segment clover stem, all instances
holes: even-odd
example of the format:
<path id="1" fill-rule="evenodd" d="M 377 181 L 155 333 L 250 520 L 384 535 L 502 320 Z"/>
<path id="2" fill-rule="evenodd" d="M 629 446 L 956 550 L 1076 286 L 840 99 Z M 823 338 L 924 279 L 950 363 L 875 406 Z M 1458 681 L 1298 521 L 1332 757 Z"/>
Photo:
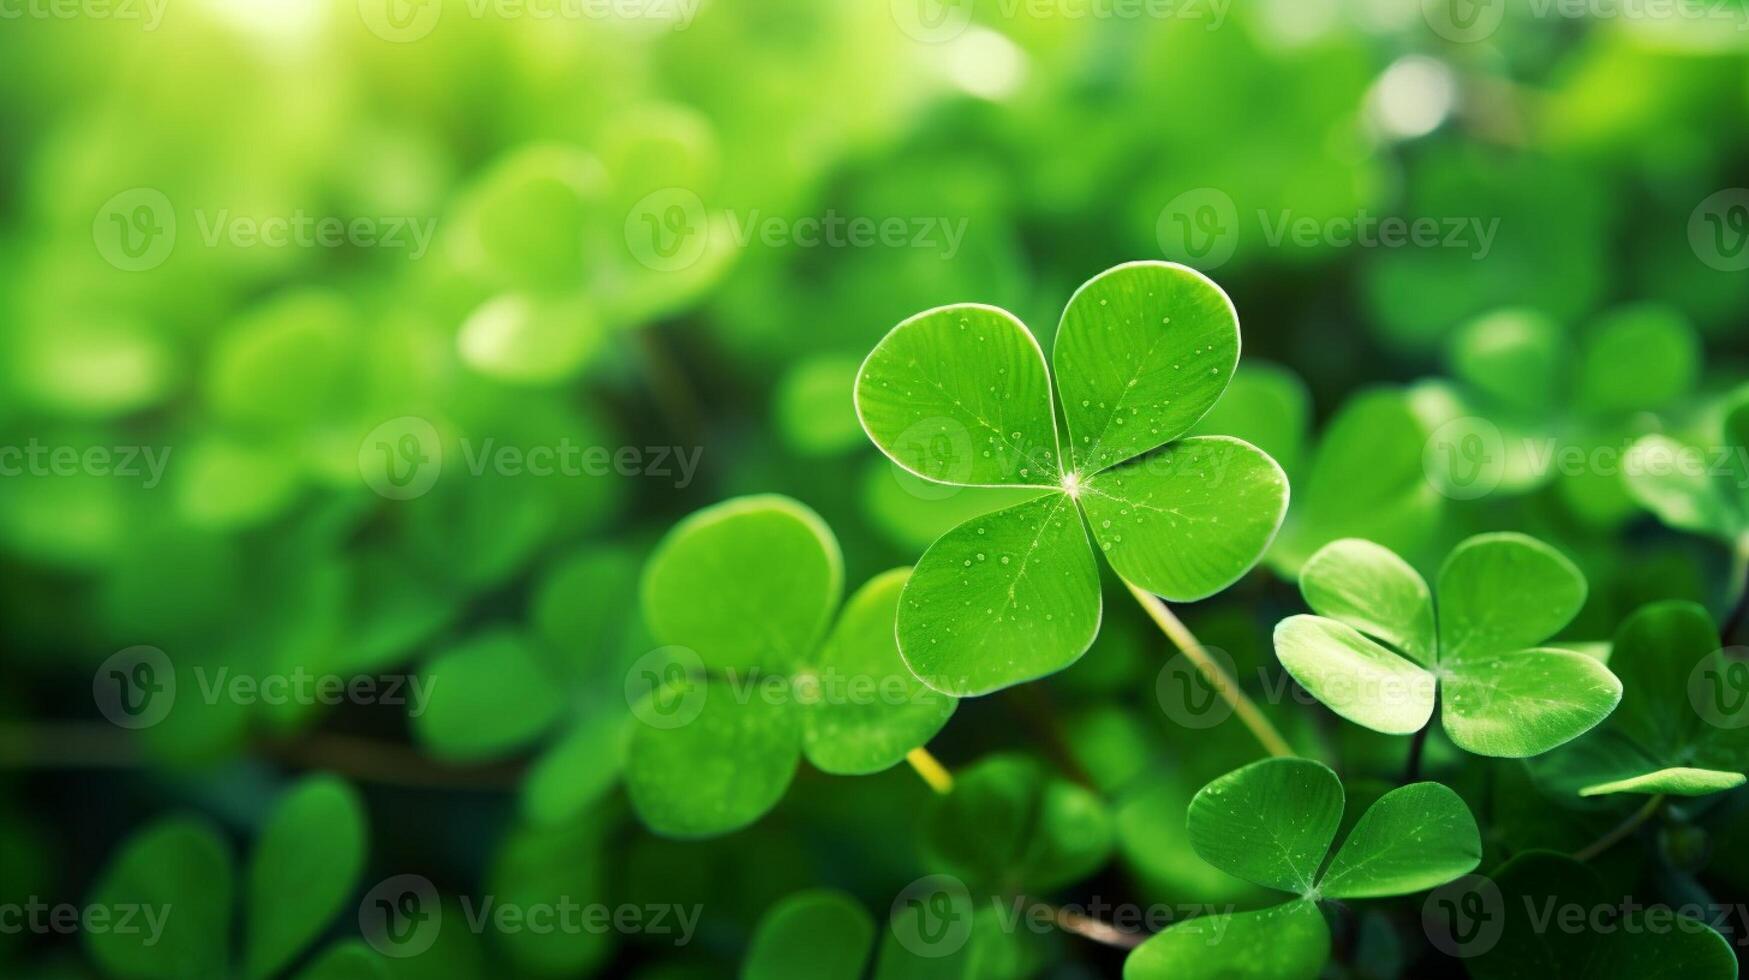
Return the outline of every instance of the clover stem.
<path id="1" fill-rule="evenodd" d="M 1198 669 L 1205 679 L 1231 707 L 1235 714 L 1269 753 L 1277 757 L 1291 757 L 1296 754 L 1281 735 L 1237 684 L 1211 657 L 1199 641 L 1159 597 L 1126 581 L 1126 586 L 1165 635 Z"/>
<path id="2" fill-rule="evenodd" d="M 910 751 L 906 756 L 906 760 L 930 788 L 940 795 L 946 795 L 952 792 L 954 781 L 951 772 L 944 766 L 925 748 L 920 747 Z"/>
<path id="3" fill-rule="evenodd" d="M 1665 795 L 1659 794 L 1649 798 L 1645 804 L 1628 818 L 1592 843 L 1573 854 L 1573 858 L 1581 862 L 1586 861 L 1602 853 L 1631 834 L 1654 815 L 1665 801 Z"/>
<path id="4" fill-rule="evenodd" d="M 1059 929 L 1106 945 L 1124 949 L 1132 949 L 1152 938 L 1151 934 L 1125 931 L 1105 922 L 1066 908 L 1047 906 L 1052 911 L 1054 923 Z"/>

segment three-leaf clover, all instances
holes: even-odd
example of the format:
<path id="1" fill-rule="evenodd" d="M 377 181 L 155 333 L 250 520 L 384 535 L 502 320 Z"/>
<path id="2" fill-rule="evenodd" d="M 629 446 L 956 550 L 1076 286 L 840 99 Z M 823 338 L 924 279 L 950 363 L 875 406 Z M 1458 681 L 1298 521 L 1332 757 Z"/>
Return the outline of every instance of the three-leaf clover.
<path id="1" fill-rule="evenodd" d="M 1583 606 L 1588 587 L 1580 571 L 1555 549 L 1526 535 L 1490 532 L 1464 540 L 1448 556 L 1439 573 L 1437 617 L 1432 594 L 1419 574 L 1395 553 L 1371 542 L 1347 538 L 1324 547 L 1308 561 L 1301 575 L 1301 592 L 1317 615 L 1296 615 L 1277 624 L 1274 646 L 1284 667 L 1302 687 L 1343 718 L 1385 734 L 1411 734 L 1427 726 L 1438 703 L 1445 732 L 1458 747 L 1480 755 L 1515 758 L 1537 755 L 1585 733 L 1607 717 L 1622 697 L 1622 684 L 1599 660 L 1580 653 L 1537 646 L 1567 625 Z"/>
<path id="2" fill-rule="evenodd" d="M 228 845 L 216 830 L 197 820 L 173 817 L 152 825 L 131 838 L 111 862 L 90 899 L 94 907 L 141 909 L 147 918 L 140 928 L 86 931 L 85 940 L 93 958 L 109 977 L 151 980 L 259 980 L 279 976 L 320 935 L 354 890 L 365 858 L 366 828 L 362 804 L 353 788 L 330 776 L 309 777 L 284 795 L 269 816 L 257 842 L 244 885 L 247 916 L 242 961 L 233 964 L 229 947 L 235 873 Z M 378 976 L 377 957 L 358 941 L 331 947 L 297 977 L 303 980 L 340 975 L 360 977 Z M 150 915 L 163 911 L 160 928 L 151 928 Z"/>
<path id="3" fill-rule="evenodd" d="M 643 572 L 642 604 L 649 631 L 665 647 L 642 659 L 627 682 L 628 695 L 639 692 L 624 774 L 632 805 L 650 829 L 673 837 L 699 837 L 730 832 L 756 820 L 780 801 L 802 756 L 827 773 L 857 775 L 887 770 L 935 735 L 952 715 L 958 701 L 921 685 L 901 661 L 892 626 L 909 571 L 901 569 L 879 574 L 851 597 L 828 635 L 844 586 L 838 542 L 818 515 L 793 499 L 777 496 L 752 496 L 729 500 L 693 514 L 669 531 Z"/>
<path id="4" fill-rule="evenodd" d="M 1726 397 L 1701 446 L 1666 435 L 1648 435 L 1634 444 L 1623 474 L 1630 494 L 1665 523 L 1674 528 L 1721 539 L 1734 550 L 1740 577 L 1749 563 L 1749 386 Z"/>
<path id="5" fill-rule="evenodd" d="M 1749 666 L 1722 651 L 1713 621 L 1703 608 L 1691 602 L 1666 600 L 1643 607 L 1620 625 L 1609 660 L 1610 667 L 1623 681 L 1624 691 L 1619 708 L 1598 730 L 1533 762 L 1533 770 L 1541 782 L 1558 790 L 1587 797 L 1626 793 L 1701 796 L 1730 789 L 1749 781 L 1742 771 L 1749 763 L 1749 720 L 1744 703 L 1749 691 Z"/>
<path id="6" fill-rule="evenodd" d="M 1271 541 L 1287 509 L 1288 481 L 1272 459 L 1249 444 L 1229 437 L 1183 437 L 1220 397 L 1237 365 L 1240 342 L 1237 314 L 1223 290 L 1194 270 L 1161 261 L 1117 265 L 1084 284 L 1068 302 L 1055 341 L 1056 402 L 1043 351 L 1022 322 L 999 308 L 970 304 L 939 307 L 902 322 L 877 344 L 860 369 L 855 392 L 858 416 L 874 443 L 898 465 L 931 481 L 970 486 L 1017 486 L 1039 491 L 1033 500 L 966 521 L 941 537 L 924 553 L 904 591 L 897 619 L 898 646 L 911 669 L 935 690 L 961 696 L 980 695 L 1057 672 L 1081 657 L 1096 636 L 1102 615 L 1099 579 L 1087 530 L 1116 572 L 1130 583 L 1175 600 L 1201 599 L 1228 586 L 1254 565 Z M 1059 404 L 1067 433 L 1060 443 L 1056 421 Z"/>
<path id="7" fill-rule="evenodd" d="M 1253 978 L 1275 980 L 1316 977 L 1329 956 L 1330 934 L 1317 902 L 1327 899 L 1357 899 L 1396 896 L 1438 887 L 1472 870 L 1481 859 L 1478 825 L 1462 800 L 1446 786 L 1430 782 L 1412 783 L 1384 794 L 1362 814 L 1340 847 L 1330 856 L 1346 805 L 1343 787 L 1334 772 L 1319 762 L 1297 758 L 1277 758 L 1256 762 L 1212 781 L 1191 800 L 1187 821 L 1192 848 L 1209 864 L 1253 883 L 1298 895 L 1292 902 L 1258 911 L 1201 916 L 1171 927 L 1138 947 L 1125 962 L 1125 980 L 1180 980 L 1184 978 Z"/>

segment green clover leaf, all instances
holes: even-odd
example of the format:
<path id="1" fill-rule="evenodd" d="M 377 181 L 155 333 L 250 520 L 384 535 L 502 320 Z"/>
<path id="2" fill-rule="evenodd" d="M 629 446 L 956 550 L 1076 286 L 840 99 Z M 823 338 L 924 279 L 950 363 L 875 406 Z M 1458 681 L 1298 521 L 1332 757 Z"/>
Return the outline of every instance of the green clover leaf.
<path id="1" fill-rule="evenodd" d="M 1586 583 L 1578 568 L 1551 547 L 1521 534 L 1495 533 L 1467 538 L 1449 555 L 1440 572 L 1437 611 L 1425 581 L 1395 553 L 1372 542 L 1350 539 L 1334 542 L 1315 554 L 1301 572 L 1302 594 L 1317 615 L 1295 615 L 1277 625 L 1274 644 L 1282 665 L 1302 687 L 1340 716 L 1385 734 L 1412 734 L 1426 726 L 1443 694 L 1442 725 L 1454 744 L 1474 754 L 1516 758 L 1538 755 L 1575 738 L 1601 723 L 1622 699 L 1622 683 L 1597 659 L 1571 651 L 1537 647 L 1573 620 L 1585 601 Z"/>
<path id="2" fill-rule="evenodd" d="M 1289 496 L 1286 476 L 1268 455 L 1237 438 L 1185 435 L 1222 395 L 1238 364 L 1239 330 L 1236 312 L 1221 288 L 1194 270 L 1164 262 L 1133 262 L 1105 271 L 1082 286 L 1069 301 L 1059 327 L 1053 361 L 1065 432 L 1060 441 L 1049 372 L 1037 341 L 1021 322 L 1001 309 L 971 304 L 936 308 L 904 321 L 877 344 L 858 373 L 855 401 L 863 429 L 893 462 L 930 482 L 1036 489 L 1036 498 L 965 522 L 937 539 L 920 560 L 898 608 L 898 643 L 907 664 L 931 688 L 957 696 L 981 695 L 1054 673 L 1076 661 L 1091 645 L 1101 621 L 1101 595 L 1089 532 L 1115 571 L 1132 584 L 1178 601 L 1205 598 L 1232 584 L 1260 559 L 1281 524 Z"/>
<path id="3" fill-rule="evenodd" d="M 660 544 L 645 567 L 641 591 L 645 617 L 655 641 L 678 653 L 671 661 L 647 665 L 652 679 L 627 744 L 625 781 L 634 807 L 651 830 L 681 838 L 727 833 L 756 820 L 782 799 L 802 755 L 823 772 L 859 776 L 886 770 L 929 741 L 946 723 L 958 701 L 923 686 L 903 664 L 892 627 L 910 573 L 902 568 L 876 576 L 852 596 L 827 633 L 842 592 L 842 559 L 833 533 L 813 511 L 788 497 L 753 496 L 733 499 L 697 512 L 677 525 Z"/>
<path id="4" fill-rule="evenodd" d="M 353 891 L 363 867 L 366 843 L 365 818 L 361 801 L 350 786 L 333 777 L 317 776 L 303 780 L 282 796 L 264 822 L 247 874 L 245 939 L 241 969 L 232 970 L 229 948 L 235 871 L 229 848 L 217 831 L 199 821 L 174 817 L 154 824 L 131 838 L 111 861 L 92 894 L 92 903 L 108 906 L 135 905 L 147 909 L 171 908 L 160 934 L 148 929 L 86 933 L 85 940 L 92 956 L 110 977 L 212 980 L 234 976 L 257 980 L 279 976 L 323 931 Z M 304 976 L 372 976 L 344 963 L 359 957 L 344 944 L 326 953 Z"/>
<path id="5" fill-rule="evenodd" d="M 1710 926 L 1667 906 L 1636 906 L 1633 896 L 1614 893 L 1596 871 L 1566 856 L 1543 851 L 1529 851 L 1514 857 L 1487 877 L 1499 891 L 1499 909 L 1484 909 L 1484 914 L 1501 917 L 1498 936 L 1465 962 L 1474 980 L 1514 980 L 1530 976 L 1552 980 L 1644 980 L 1651 977 L 1678 977 L 1695 980 L 1729 980 L 1737 976 L 1737 961 L 1730 943 Z"/>
<path id="6" fill-rule="evenodd" d="M 1662 434 L 1645 436 L 1633 445 L 1624 474 L 1627 489 L 1637 502 L 1672 528 L 1716 538 L 1732 546 L 1739 569 L 1749 565 L 1749 431 L 1749 386 L 1729 394 L 1717 408 L 1717 418 L 1708 426 L 1703 445 Z"/>
<path id="7" fill-rule="evenodd" d="M 849 895 L 832 889 L 811 889 L 789 895 L 770 907 L 759 921 L 738 975 L 744 980 L 906 980 L 992 980 L 1033 976 L 1039 967 L 1037 952 L 1025 933 L 1002 919 L 1003 910 L 993 907 L 973 909 L 966 893 L 932 892 L 927 896 L 946 900 L 939 905 L 902 896 L 876 953 L 876 923 L 874 917 Z M 938 937 L 918 926 L 919 916 L 931 915 L 946 932 Z"/>
<path id="8" fill-rule="evenodd" d="M 1311 978 L 1317 976 L 1329 955 L 1330 933 L 1316 903 L 1323 899 L 1358 899 L 1403 895 L 1438 887 L 1474 869 L 1481 859 L 1481 839 L 1474 819 L 1458 795 L 1436 782 L 1413 783 L 1386 793 L 1364 812 L 1333 856 L 1329 855 L 1342 819 L 1345 801 L 1342 783 L 1331 769 L 1310 759 L 1278 758 L 1256 762 L 1212 781 L 1192 799 L 1187 816 L 1188 837 L 1196 853 L 1212 866 L 1253 883 L 1299 895 L 1293 902 L 1259 911 L 1205 916 L 1171 927 L 1137 948 L 1126 961 L 1124 980 L 1162 980 L 1166 978 Z"/>
<path id="9" fill-rule="evenodd" d="M 1090 790 L 1050 774 L 1038 761 L 1024 756 L 1007 754 L 985 758 L 957 775 L 953 791 L 938 799 L 923 824 L 924 850 L 931 866 L 955 875 L 974 888 L 995 892 L 1052 890 L 1091 874 L 1106 862 L 1114 847 L 1114 827 L 1102 800 Z"/>
<path id="10" fill-rule="evenodd" d="M 1667 601 L 1644 606 L 1620 625 L 1609 660 L 1610 669 L 1622 678 L 1624 691 L 1619 709 L 1595 732 L 1534 761 L 1532 770 L 1539 782 L 1561 793 L 1589 797 L 1629 793 L 1699 796 L 1732 789 L 1749 781 L 1742 770 L 1749 767 L 1749 729 L 1728 726 L 1731 721 L 1710 699 L 1726 694 L 1732 663 L 1721 650 L 1717 630 L 1705 609 L 1691 602 Z"/>

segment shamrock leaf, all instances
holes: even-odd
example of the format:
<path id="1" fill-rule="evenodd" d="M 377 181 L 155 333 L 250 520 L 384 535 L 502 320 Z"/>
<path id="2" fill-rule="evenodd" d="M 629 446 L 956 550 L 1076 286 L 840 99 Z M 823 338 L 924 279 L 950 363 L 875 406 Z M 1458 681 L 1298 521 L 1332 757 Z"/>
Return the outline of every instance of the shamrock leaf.
<path id="1" fill-rule="evenodd" d="M 627 747 L 626 783 L 634 807 L 649 827 L 669 836 L 696 837 L 725 833 L 755 821 L 781 799 L 803 754 L 821 771 L 855 776 L 886 770 L 934 736 L 952 715 L 957 701 L 923 686 L 903 664 L 892 625 L 910 573 L 902 569 L 878 575 L 852 596 L 828 635 L 827 628 L 841 596 L 843 572 L 838 543 L 816 513 L 786 497 L 756 496 L 734 499 L 696 513 L 676 526 L 656 549 L 644 571 L 641 600 L 651 632 L 672 657 L 643 661 L 627 681 L 627 692 L 645 682 Z"/>
<path id="2" fill-rule="evenodd" d="M 1296 758 L 1277 758 L 1254 763 L 1214 780 L 1193 798 L 1186 818 L 1190 841 L 1197 854 L 1212 866 L 1253 883 L 1299 895 L 1293 902 L 1260 911 L 1200 917 L 1171 927 L 1137 948 L 1126 961 L 1125 980 L 1163 980 L 1167 978 L 1311 978 L 1317 976 L 1329 954 L 1330 934 L 1316 903 L 1323 899 L 1356 899 L 1403 895 L 1436 887 L 1473 870 L 1482 856 L 1479 832 L 1470 811 L 1453 791 L 1435 782 L 1414 783 L 1386 793 L 1362 814 L 1333 857 L 1329 856 L 1342 819 L 1345 793 L 1335 772 L 1318 762 Z"/>
<path id="3" fill-rule="evenodd" d="M 1581 572 L 1554 549 L 1522 534 L 1482 534 L 1458 544 L 1440 571 L 1437 612 L 1425 581 L 1396 554 L 1372 542 L 1350 539 L 1334 542 L 1315 554 L 1301 572 L 1302 593 L 1317 615 L 1295 615 L 1277 625 L 1274 644 L 1281 663 L 1300 685 L 1343 718 L 1385 734 L 1412 734 L 1427 725 L 1443 692 L 1443 728 L 1456 745 L 1475 754 L 1516 758 L 1536 755 L 1576 738 L 1605 719 L 1622 698 L 1622 684 L 1600 661 L 1578 652 L 1536 647 L 1569 623 L 1583 605 L 1587 588 Z"/>
<path id="4" fill-rule="evenodd" d="M 1749 461 L 1749 388 L 1740 388 L 1725 399 L 1705 441 L 1714 451 L 1663 434 L 1646 436 L 1634 444 L 1623 472 L 1628 491 L 1639 503 L 1672 528 L 1721 539 L 1733 548 L 1740 567 L 1749 561 Z"/>
<path id="5" fill-rule="evenodd" d="M 936 801 L 924 824 L 924 850 L 932 865 L 953 874 L 972 886 L 995 892 L 1022 890 L 1048 891 L 1091 874 L 1106 862 L 1114 845 L 1114 828 L 1100 797 L 1085 788 L 1052 776 L 1035 760 L 1020 755 L 992 755 L 957 775 L 953 791 Z"/>
<path id="6" fill-rule="evenodd" d="M 1702 922 L 1665 905 L 1642 906 L 1630 895 L 1613 894 L 1597 872 L 1563 855 L 1532 850 L 1516 856 L 1487 877 L 1497 891 L 1499 907 L 1490 907 L 1492 896 L 1484 885 L 1466 894 L 1486 897 L 1477 907 L 1479 928 L 1466 967 L 1474 980 L 1511 980 L 1532 977 L 1548 980 L 1643 980 L 1660 977 L 1700 980 L 1730 980 L 1738 975 L 1736 957 L 1725 938 Z M 1487 922 L 1498 917 L 1498 932 L 1489 931 Z"/>
<path id="7" fill-rule="evenodd" d="M 1608 721 L 1591 734 L 1533 762 L 1532 769 L 1539 781 L 1559 792 L 1587 797 L 1626 793 L 1698 796 L 1730 789 L 1749 781 L 1742 770 L 1749 766 L 1749 729 L 1729 726 L 1737 719 L 1729 709 L 1749 685 L 1731 682 L 1744 674 L 1743 665 L 1723 654 L 1712 619 L 1702 607 L 1691 602 L 1668 601 L 1642 607 L 1619 627 L 1608 663 L 1623 680 L 1624 690 L 1620 706 Z"/>
<path id="8" fill-rule="evenodd" d="M 361 801 L 350 787 L 331 776 L 309 777 L 286 793 L 266 819 L 248 872 L 245 946 L 241 969 L 232 969 L 229 949 L 235 872 L 229 848 L 215 830 L 198 821 L 174 817 L 152 825 L 129 840 L 104 873 L 92 896 L 93 905 L 139 907 L 146 916 L 162 915 L 161 927 L 86 933 L 87 948 L 108 976 L 133 979 L 200 980 L 240 976 L 255 980 L 279 976 L 330 923 L 356 885 L 363 864 L 366 832 Z M 304 976 L 376 976 L 342 945 L 324 954 Z"/>
<path id="9" fill-rule="evenodd" d="M 1091 539 L 1123 579 L 1173 600 L 1202 599 L 1232 584 L 1258 561 L 1280 526 L 1288 495 L 1286 476 L 1270 457 L 1239 439 L 1185 434 L 1214 405 L 1234 373 L 1240 347 L 1237 314 L 1220 288 L 1194 270 L 1166 262 L 1135 262 L 1111 268 L 1083 285 L 1066 305 L 1053 357 L 1065 431 L 1059 440 L 1050 376 L 1041 347 L 1023 324 L 1005 311 L 977 304 L 940 307 L 904 321 L 877 344 L 859 371 L 855 394 L 858 417 L 875 445 L 903 469 L 940 484 L 1034 488 L 1036 498 L 965 522 L 937 539 L 920 560 L 899 606 L 898 642 L 906 663 L 931 688 L 961 697 L 985 694 L 1059 671 L 1078 659 L 1092 643 L 1101 620 L 1101 597 Z"/>
<path id="10" fill-rule="evenodd" d="M 874 919 L 862 906 L 843 893 L 824 889 L 793 894 L 768 910 L 759 923 L 740 974 L 743 980 L 861 980 L 873 951 L 875 932 Z"/>

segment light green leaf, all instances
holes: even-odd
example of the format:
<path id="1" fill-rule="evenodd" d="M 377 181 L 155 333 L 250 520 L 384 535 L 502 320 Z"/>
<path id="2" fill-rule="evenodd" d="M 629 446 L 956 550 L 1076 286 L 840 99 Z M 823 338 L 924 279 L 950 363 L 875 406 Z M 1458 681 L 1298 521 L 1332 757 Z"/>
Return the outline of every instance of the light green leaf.
<path id="1" fill-rule="evenodd" d="M 1100 799 L 1087 789 L 1050 775 L 1035 759 L 1016 755 L 997 755 L 985 759 L 957 774 L 953 791 L 938 800 L 923 823 L 924 850 L 932 865 L 963 879 L 967 884 L 995 891 L 1049 891 L 1089 875 L 1104 864 L 1112 852 L 1114 835 L 1111 819 Z"/>
<path id="2" fill-rule="evenodd" d="M 1665 435 L 1652 435 L 1641 438 L 1630 449 L 1623 476 L 1630 495 L 1669 526 L 1681 530 L 1735 540 L 1749 530 L 1749 519 L 1737 503 L 1719 492 L 1719 487 L 1707 474 L 1705 468 L 1684 464 L 1684 460 L 1697 458 L 1697 450 Z"/>
<path id="3" fill-rule="evenodd" d="M 1251 445 L 1228 436 L 1191 437 L 1090 477 L 1078 492 L 1098 545 L 1117 572 L 1131 582 L 1174 601 L 1200 600 L 1229 586 L 1251 569 L 1266 551 L 1287 512 L 1288 479 L 1274 461 Z"/>
<path id="4" fill-rule="evenodd" d="M 463 324 L 456 340 L 461 362 L 480 374 L 512 385 L 553 386 L 576 375 L 601 348 L 609 335 L 596 309 L 584 296 L 575 293 L 556 296 L 512 292 L 493 297 L 471 313 Z"/>
<path id="5" fill-rule="evenodd" d="M 522 635 L 503 628 L 482 634 L 434 657 L 421 674 L 428 694 L 423 710 L 409 712 L 414 735 L 435 754 L 450 759 L 471 760 L 495 757 L 516 750 L 546 732 L 564 708 L 562 693 Z"/>
<path id="6" fill-rule="evenodd" d="M 350 940 L 330 946 L 306 968 L 297 975 L 297 980 L 390 980 L 390 967 L 377 953 L 358 940 Z"/>
<path id="7" fill-rule="evenodd" d="M 1436 660 L 1434 619 L 1431 593 L 1421 576 L 1395 553 L 1373 542 L 1357 539 L 1342 539 L 1325 546 L 1309 560 L 1300 573 L 1300 589 L 1308 605 L 1318 614 L 1343 623 L 1391 645 L 1421 665 L 1431 667 Z"/>
<path id="8" fill-rule="evenodd" d="M 1454 375 L 1495 401 L 1523 412 L 1542 414 L 1563 391 L 1562 383 L 1570 355 L 1565 349 L 1561 328 L 1544 314 L 1528 309 L 1501 310 L 1469 322 L 1454 333 L 1448 354 Z"/>
<path id="9" fill-rule="evenodd" d="M 1578 796 L 1589 797 L 1625 793 L 1685 796 L 1702 796 L 1735 788 L 1749 781 L 1743 773 L 1684 767 L 1674 767 L 1580 788 Z"/>
<path id="10" fill-rule="evenodd" d="M 786 497 L 767 495 L 736 498 L 698 511 L 675 526 L 663 540 L 645 568 L 642 587 L 643 610 L 651 630 L 660 642 L 694 649 L 708 667 L 786 670 L 799 665 L 812 653 L 842 595 L 842 559 L 836 539 L 821 518 L 810 509 Z"/>
<path id="11" fill-rule="evenodd" d="M 968 521 L 939 538 L 921 557 L 902 595 L 897 622 L 898 641 L 906 664 L 925 684 L 940 692 L 964 697 L 980 695 L 1053 673 L 1071 664 L 1085 652 L 1098 632 L 1102 606 L 1097 568 L 1075 503 L 1064 493 L 1050 493 L 1029 502 Z"/>
<path id="12" fill-rule="evenodd" d="M 229 974 L 226 964 L 233 895 L 233 868 L 224 842 L 207 824 L 183 818 L 157 822 L 129 839 L 106 869 L 89 899 L 91 905 L 113 908 L 124 905 L 140 907 L 142 916 L 155 916 L 159 929 L 147 926 L 134 932 L 88 930 L 83 935 L 92 958 L 112 977 L 136 980 L 224 980 Z"/>
<path id="13" fill-rule="evenodd" d="M 622 770 L 628 732 L 623 711 L 584 711 L 572 729 L 556 743 L 545 751 L 531 768 L 522 786 L 521 809 L 525 818 L 535 825 L 548 826 L 576 818 L 608 792 L 618 779 Z"/>
<path id="14" fill-rule="evenodd" d="M 1575 395 L 1580 408 L 1597 413 L 1618 413 L 1656 409 L 1687 393 L 1697 377 L 1701 352 L 1699 339 L 1680 311 L 1647 303 L 1615 310 L 1593 329 L 1580 354 Z"/>
<path id="15" fill-rule="evenodd" d="M 1299 900 L 1255 912 L 1204 915 L 1172 926 L 1135 949 L 1125 960 L 1123 980 L 1312 980 L 1318 976 L 1330 955 L 1330 934 L 1321 912 L 1313 902 Z"/>
<path id="16" fill-rule="evenodd" d="M 1351 537 L 1367 538 L 1400 552 L 1411 552 L 1427 540 L 1436 525 L 1443 499 L 1428 478 L 1423 456 L 1430 434 L 1402 391 L 1372 390 L 1359 393 L 1341 407 L 1327 425 L 1304 481 L 1296 481 L 1294 509 L 1271 557 L 1272 565 L 1294 573 L 1312 554 L 1331 541 Z"/>
<path id="17" fill-rule="evenodd" d="M 1270 456 L 1289 474 L 1296 472 L 1306 447 L 1311 413 L 1310 396 L 1303 381 L 1287 368 L 1267 362 L 1251 360 L 1239 367 L 1227 389 L 1211 409 L 1187 434 L 1192 435 L 1228 435 L 1244 440 Z"/>
<path id="18" fill-rule="evenodd" d="M 1366 898 L 1408 894 L 1435 888 L 1475 869 L 1482 854 L 1479 832 L 1472 813 L 1456 793 L 1439 783 L 1423 782 L 1404 786 L 1384 794 L 1363 814 L 1331 862 L 1318 888 L 1328 898 Z"/>
<path id="19" fill-rule="evenodd" d="M 1584 734 L 1606 718 L 1622 698 L 1622 684 L 1606 667 L 1591 657 L 1564 650 L 1541 648 L 1504 653 L 1490 657 L 1472 656 L 1449 666 L 1443 685 L 1442 723 L 1448 736 L 1462 749 L 1480 755 L 1510 758 L 1536 756 Z"/>
<path id="20" fill-rule="evenodd" d="M 1044 355 L 1030 331 L 1012 315 L 994 307 L 968 304 L 942 307 L 922 313 L 899 324 L 879 342 L 862 365 L 856 384 L 856 411 L 863 426 L 877 446 L 900 466 L 929 480 L 956 485 L 1028 485 L 1056 487 L 1060 482 L 1056 428 Z"/>
<path id="21" fill-rule="evenodd" d="M 1280 622 L 1274 633 L 1275 650 L 1282 664 L 1295 681 L 1334 712 L 1355 723 L 1386 734 L 1411 734 L 1426 726 L 1434 711 L 1437 681 L 1434 674 L 1373 641 L 1346 624 L 1317 616 L 1297 615 Z"/>
<path id="22" fill-rule="evenodd" d="M 874 946 L 875 925 L 871 915 L 849 895 L 833 890 L 815 890 L 793 894 L 768 910 L 759 923 L 740 973 L 742 980 L 861 980 Z"/>
<path id="23" fill-rule="evenodd" d="M 314 776 L 288 790 L 264 825 L 250 864 L 245 959 L 247 977 L 270 977 L 293 959 L 328 924 L 354 888 L 365 859 L 366 827 L 362 801 L 349 785 L 332 776 Z"/>
<path id="24" fill-rule="evenodd" d="M 800 455 L 812 457 L 835 455 L 863 445 L 864 434 L 855 410 L 855 386 L 860 364 L 855 360 L 838 356 L 824 356 L 805 360 L 789 371 L 779 383 L 774 397 L 773 420 L 788 445 Z"/>
<path id="25" fill-rule="evenodd" d="M 1587 589 L 1584 577 L 1569 559 L 1544 543 L 1519 533 L 1493 533 L 1474 536 L 1459 544 L 1446 559 L 1438 578 L 1438 615 L 1441 662 L 1456 662 L 1475 657 L 1494 655 L 1539 644 L 1564 628 L 1583 607 Z"/>
<path id="26" fill-rule="evenodd" d="M 799 719 L 791 704 L 770 701 L 757 689 L 749 691 L 725 682 L 685 678 L 668 682 L 650 696 L 697 707 L 698 714 L 687 722 L 687 710 L 661 720 L 676 727 L 656 727 L 650 722 L 661 717 L 646 709 L 638 713 L 627 750 L 625 780 L 631 803 L 643 822 L 656 833 L 675 838 L 698 838 L 727 833 L 752 823 L 779 803 L 793 776 L 800 756 Z"/>
<path id="27" fill-rule="evenodd" d="M 1191 801 L 1187 821 L 1190 840 L 1197 853 L 1210 864 L 1252 882 L 1303 895 L 1311 892 L 1343 814 L 1344 794 L 1339 780 L 1329 768 L 1314 761 L 1296 758 L 1272 758 L 1245 766 L 1208 783 Z"/>
<path id="28" fill-rule="evenodd" d="M 1171 262 L 1129 262 L 1103 272 L 1080 287 L 1067 304 L 1056 339 L 1053 361 L 1070 438 L 1069 455 L 1075 472 L 1085 477 L 1180 437 L 1216 403 L 1234 373 L 1240 350 L 1238 316 L 1229 298 L 1212 280 L 1189 268 Z"/>
<path id="29" fill-rule="evenodd" d="M 900 655 L 894 630 L 901 594 L 910 576 L 909 569 L 897 569 L 875 577 L 850 599 L 810 673 L 803 676 L 813 680 L 804 721 L 804 749 L 810 763 L 825 772 L 855 776 L 882 771 L 902 761 L 908 752 L 927 743 L 946 723 L 956 709 L 957 699 L 926 687 L 909 671 Z"/>

